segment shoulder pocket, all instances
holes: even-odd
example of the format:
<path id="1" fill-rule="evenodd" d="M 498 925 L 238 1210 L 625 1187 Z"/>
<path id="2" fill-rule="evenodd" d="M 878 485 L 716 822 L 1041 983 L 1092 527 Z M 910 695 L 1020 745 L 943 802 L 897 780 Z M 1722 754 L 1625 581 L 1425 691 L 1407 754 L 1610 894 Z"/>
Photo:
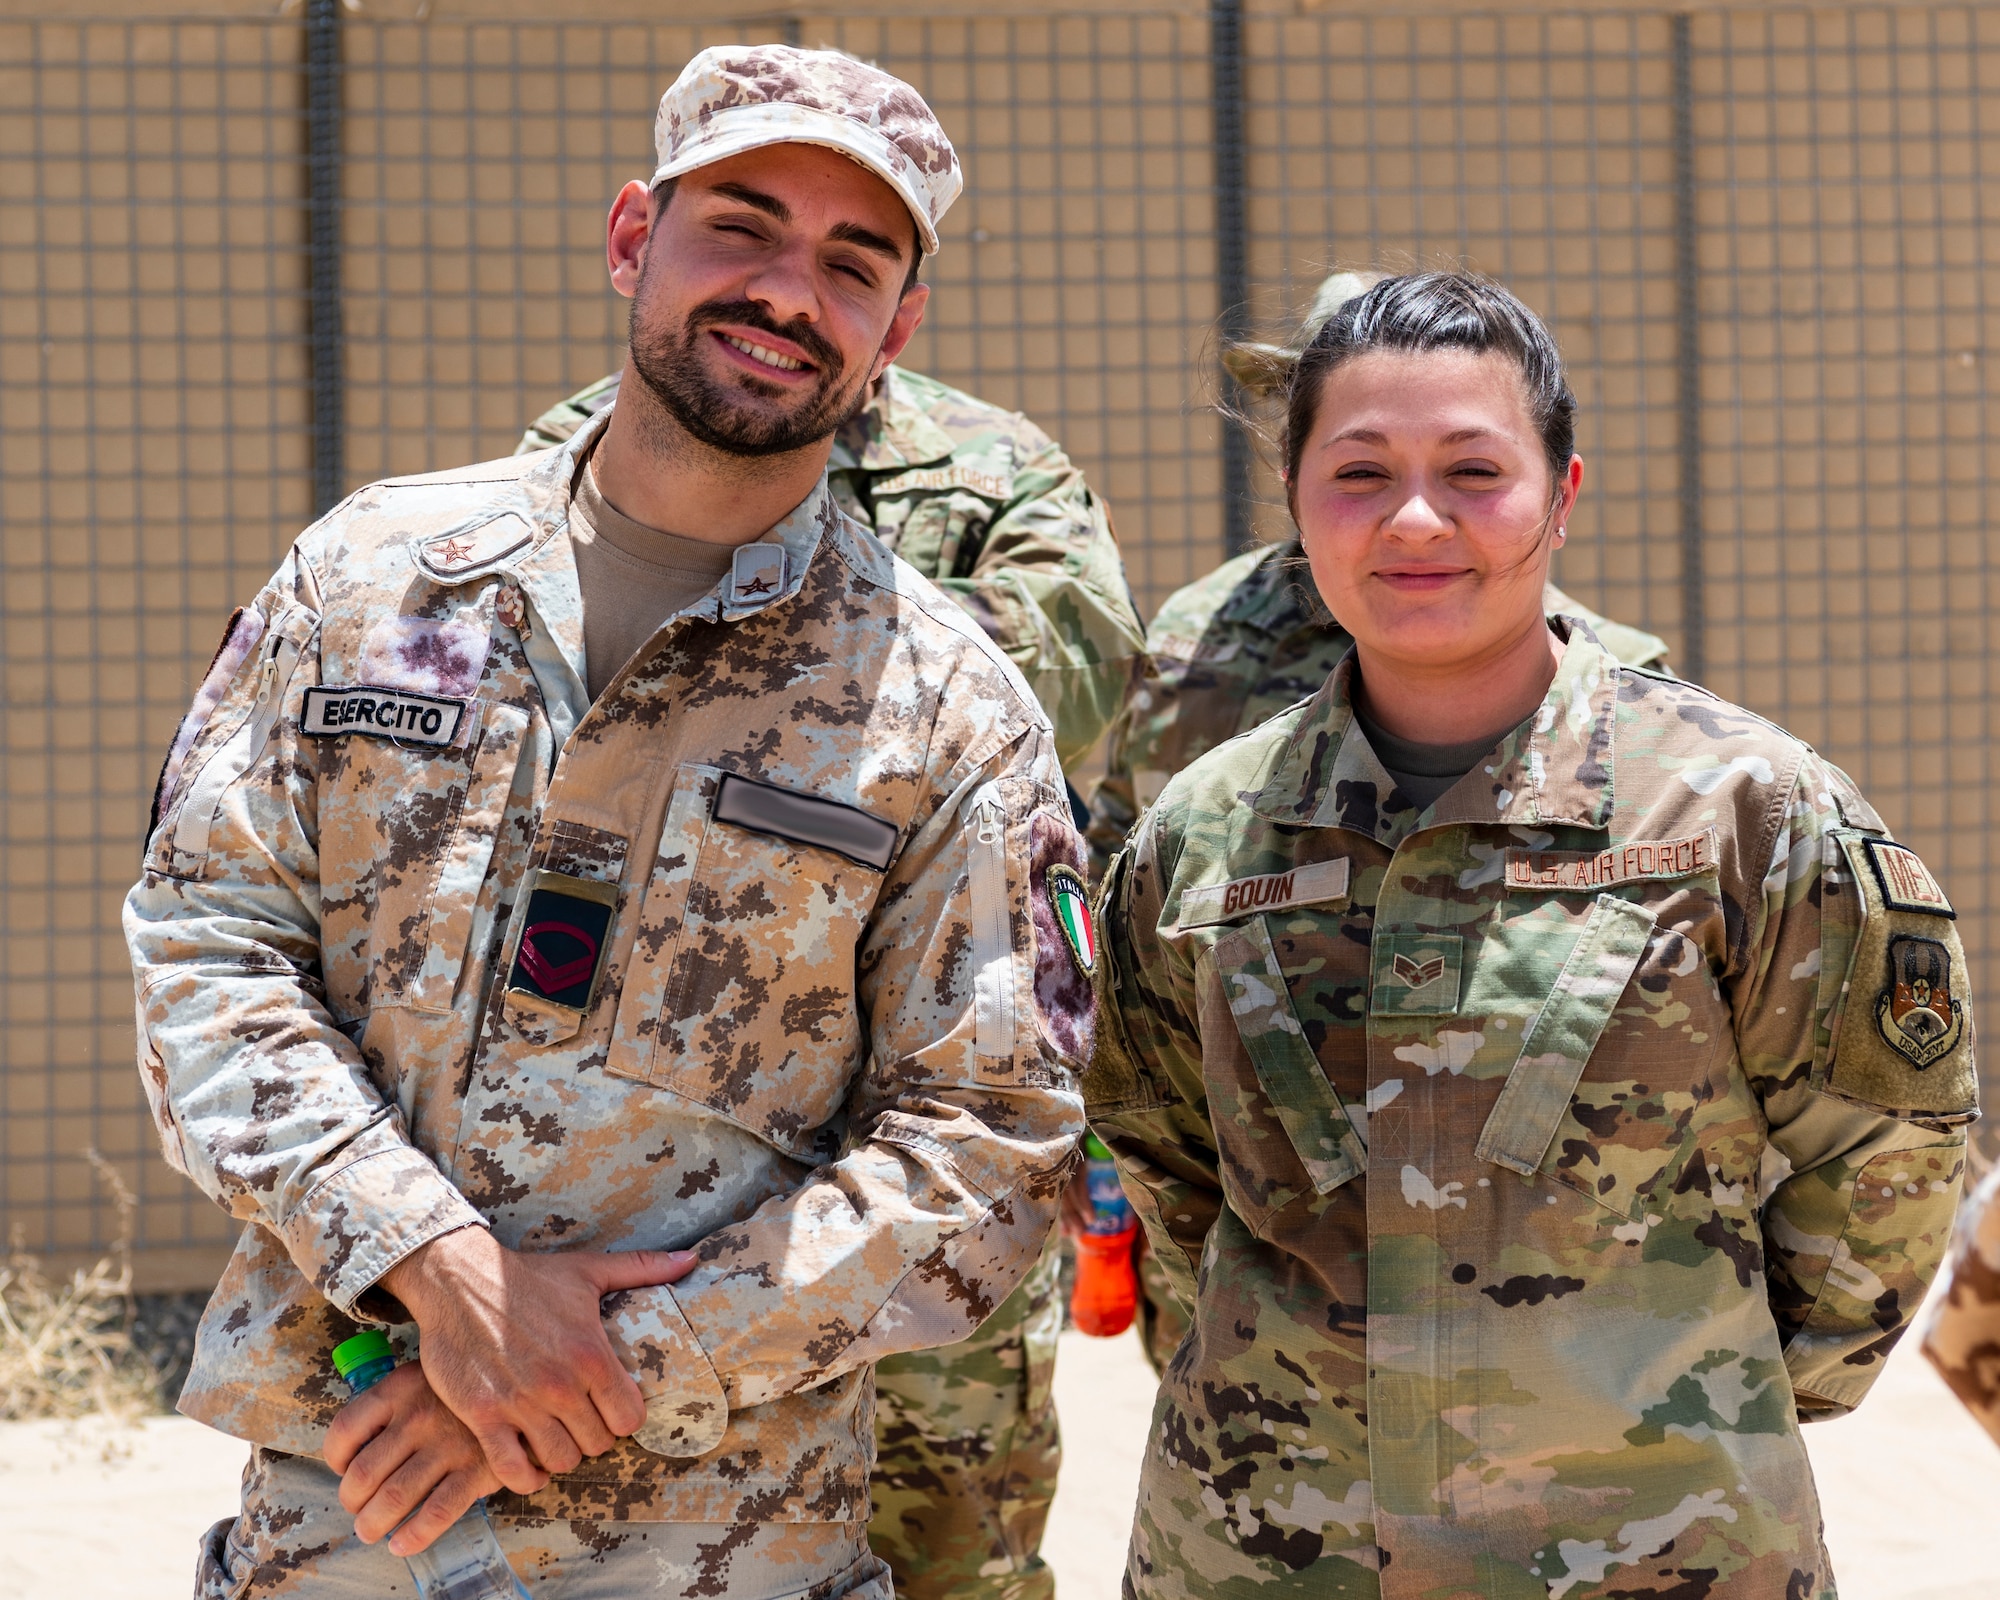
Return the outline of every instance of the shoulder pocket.
<path id="1" fill-rule="evenodd" d="M 289 684 L 317 622 L 311 615 L 295 609 L 283 615 L 271 631 L 263 635 L 242 670 L 250 679 L 236 705 L 228 705 L 228 692 L 188 753 L 180 799 L 167 803 L 164 827 L 154 841 L 155 869 L 186 878 L 204 870 L 215 820 L 228 789 L 250 769 L 274 730 L 284 710 Z"/>
<path id="2" fill-rule="evenodd" d="M 1841 832 L 1831 837 L 1845 871 L 1828 875 L 1823 892 L 1819 1005 L 1825 1022 L 1817 1032 L 1811 1086 L 1840 1098 L 1893 1116 L 1947 1122 L 1969 1121 L 1979 1113 L 1967 966 L 1952 907 L 1940 886 L 1913 851 L 1885 837 Z"/>
<path id="3" fill-rule="evenodd" d="M 1477 1158 L 1529 1176 L 1540 1168 L 1580 1082 L 1587 1063 L 1644 954 L 1657 919 L 1653 909 L 1608 895 L 1600 895 L 1584 928 L 1523 1039 L 1522 1048 L 1475 1147 Z"/>
<path id="4" fill-rule="evenodd" d="M 1362 1173 L 1367 1163 L 1364 1145 L 1308 1042 L 1294 1009 L 1264 916 L 1257 916 L 1233 929 L 1215 944 L 1212 957 L 1231 1016 L 1260 1086 L 1315 1191 L 1324 1195 Z"/>

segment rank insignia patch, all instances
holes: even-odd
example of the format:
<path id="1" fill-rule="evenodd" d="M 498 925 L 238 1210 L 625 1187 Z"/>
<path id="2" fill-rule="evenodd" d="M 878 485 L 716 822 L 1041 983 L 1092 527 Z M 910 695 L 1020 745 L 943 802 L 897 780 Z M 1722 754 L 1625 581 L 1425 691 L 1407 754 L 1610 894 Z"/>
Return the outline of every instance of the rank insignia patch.
<path id="1" fill-rule="evenodd" d="M 618 891 L 615 885 L 537 869 L 529 875 L 527 907 L 507 986 L 509 994 L 578 1013 L 588 1010 L 603 966 Z"/>
<path id="2" fill-rule="evenodd" d="M 1095 972 L 1096 961 L 1095 932 L 1088 903 L 1086 887 L 1080 874 L 1068 865 L 1057 863 L 1047 868 L 1045 881 L 1056 918 L 1078 969 L 1087 976 Z"/>
<path id="3" fill-rule="evenodd" d="M 1952 1050 L 1960 1039 L 1963 1024 L 1961 1003 L 1951 995 L 1951 954 L 1940 941 L 1919 936 L 1895 935 L 1889 941 L 1890 982 L 1878 999 L 1877 1022 L 1883 1039 L 1921 1071 Z"/>

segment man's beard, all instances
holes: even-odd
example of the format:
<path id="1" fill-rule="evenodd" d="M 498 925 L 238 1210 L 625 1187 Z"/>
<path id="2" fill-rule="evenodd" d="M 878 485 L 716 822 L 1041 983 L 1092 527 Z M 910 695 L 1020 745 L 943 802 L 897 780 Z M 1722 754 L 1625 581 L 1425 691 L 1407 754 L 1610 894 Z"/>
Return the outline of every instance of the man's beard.
<path id="1" fill-rule="evenodd" d="M 640 307 L 645 303 L 643 282 L 632 309 L 630 349 L 635 371 L 683 430 L 705 445 L 732 455 L 755 458 L 792 452 L 817 443 L 833 434 L 866 400 L 865 384 L 848 394 L 840 385 L 845 363 L 837 350 L 819 332 L 803 323 L 781 328 L 762 307 L 750 301 L 702 303 L 688 313 L 678 338 L 656 324 L 642 320 Z M 774 414 L 745 405 L 732 388 L 779 400 L 787 392 L 777 384 L 763 384 L 751 375 L 714 376 L 702 362 L 698 342 L 712 336 L 704 330 L 719 324 L 761 329 L 800 348 L 818 372 L 818 386 L 788 413 Z"/>

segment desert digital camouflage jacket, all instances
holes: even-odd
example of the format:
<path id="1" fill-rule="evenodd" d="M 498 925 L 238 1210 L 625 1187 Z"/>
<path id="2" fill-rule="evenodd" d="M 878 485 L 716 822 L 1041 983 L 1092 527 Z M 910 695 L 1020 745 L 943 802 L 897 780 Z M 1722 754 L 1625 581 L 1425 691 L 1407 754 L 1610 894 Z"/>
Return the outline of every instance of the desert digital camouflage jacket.
<path id="1" fill-rule="evenodd" d="M 1094 1005 L 1048 900 L 1082 862 L 1047 724 L 1013 668 L 961 611 L 838 510 L 823 484 L 589 700 L 566 509 L 577 454 L 595 427 L 562 451 L 367 487 L 313 527 L 231 630 L 163 774 L 159 818 L 125 916 L 137 977 L 142 1070 L 169 1158 L 248 1226 L 204 1320 L 182 1410 L 218 1428 L 286 1451 L 313 1452 L 344 1397 L 327 1353 L 361 1321 L 402 1315 L 375 1283 L 389 1266 L 448 1229 L 481 1224 L 517 1250 L 697 1247 L 702 1264 L 681 1283 L 608 1301 L 607 1321 L 650 1406 L 641 1435 L 505 1511 L 698 1522 L 867 1518 L 872 1360 L 968 1335 L 1037 1259 L 1082 1121 L 1074 1074 L 1087 1054 Z"/>
<path id="2" fill-rule="evenodd" d="M 1298 539 L 1243 554 L 1168 597 L 1147 633 L 1151 672 L 1134 686 L 1112 727 L 1106 750 L 1106 770 L 1091 793 L 1089 841 L 1094 872 L 1100 874 L 1145 807 L 1155 801 L 1168 779 L 1212 747 L 1257 725 L 1317 691 L 1353 642 L 1318 599 Z M 1550 584 L 1545 600 L 1547 613 L 1582 617 L 1611 652 L 1627 665 L 1663 667 L 1668 646 L 1657 636 L 1602 618 Z"/>
<path id="3" fill-rule="evenodd" d="M 1093 746 L 1117 712 L 1143 659 L 1143 632 L 1131 599 L 1108 510 L 1061 448 L 1030 420 L 922 375 L 891 366 L 867 406 L 838 435 L 829 478 L 841 507 L 970 612 L 1020 669 L 1055 725 L 1059 760 L 1073 764 Z M 613 374 L 557 405 L 530 426 L 518 449 L 545 449 L 569 437 L 583 420 L 615 403 L 620 375 Z"/>
<path id="4" fill-rule="evenodd" d="M 1161 1389 L 1127 1576 L 1138 1597 L 1288 1592 L 1411 1600 L 1822 1600 L 1834 1594 L 1799 1417 L 1838 1415 L 1860 1402 L 1934 1275 L 1952 1222 L 1975 1091 L 1964 960 L 1944 893 L 1837 769 L 1773 726 L 1688 684 L 1620 665 L 1580 624 L 1558 623 L 1567 647 L 1541 710 L 1425 813 L 1396 794 L 1350 710 L 1351 655 L 1313 699 L 1205 755 L 1167 786 L 1104 885 L 1101 1046 L 1085 1089 L 1092 1125 L 1115 1149 L 1159 1255 L 1196 1317 Z"/>

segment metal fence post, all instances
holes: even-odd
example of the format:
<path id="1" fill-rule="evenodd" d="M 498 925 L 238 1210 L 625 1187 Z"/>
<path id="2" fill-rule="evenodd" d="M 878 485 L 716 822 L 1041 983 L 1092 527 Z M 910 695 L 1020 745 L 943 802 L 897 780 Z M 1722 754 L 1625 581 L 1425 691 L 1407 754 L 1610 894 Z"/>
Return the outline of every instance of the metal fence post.
<path id="1" fill-rule="evenodd" d="M 1679 12 L 1671 17 L 1676 355 L 1677 467 L 1681 555 L 1682 647 L 1676 667 L 1682 676 L 1699 683 L 1705 676 L 1705 618 L 1697 223 L 1691 15 Z"/>
<path id="2" fill-rule="evenodd" d="M 312 491 L 315 516 L 325 512 L 342 498 L 344 477 L 344 375 L 341 282 L 341 0 L 305 0 L 308 319 Z"/>
<path id="3" fill-rule="evenodd" d="M 1216 274 L 1221 337 L 1226 343 L 1246 338 L 1249 332 L 1249 272 L 1247 254 L 1247 165 L 1242 0 L 1211 0 L 1210 11 Z M 1252 548 L 1251 483 L 1251 444 L 1243 425 L 1232 416 L 1224 419 L 1221 441 L 1224 544 L 1227 557 Z M 1223 373 L 1220 378 L 1223 403 L 1232 409 L 1240 408 L 1245 399 L 1234 379 Z"/>

